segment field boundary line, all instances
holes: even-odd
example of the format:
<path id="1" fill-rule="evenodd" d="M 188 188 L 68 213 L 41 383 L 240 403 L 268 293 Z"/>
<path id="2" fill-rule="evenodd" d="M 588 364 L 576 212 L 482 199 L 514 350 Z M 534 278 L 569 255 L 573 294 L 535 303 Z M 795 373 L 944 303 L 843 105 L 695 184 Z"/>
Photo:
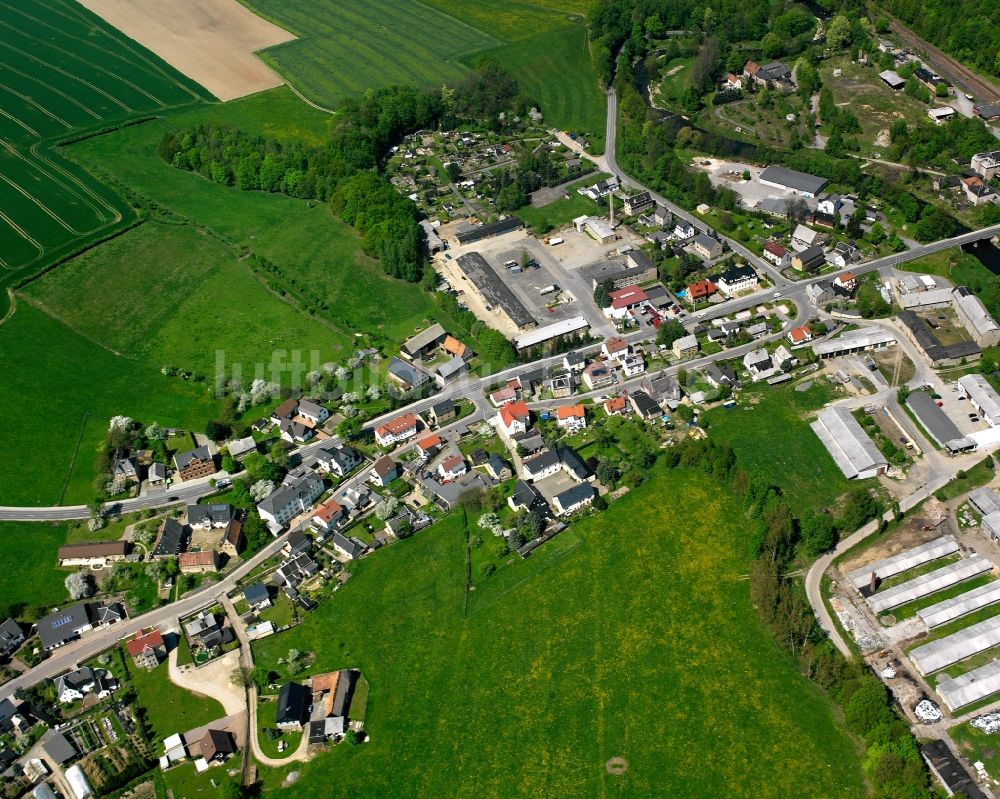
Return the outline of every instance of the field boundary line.
<path id="1" fill-rule="evenodd" d="M 16 96 L 27 104 L 33 106 L 44 115 L 63 125 L 69 130 L 73 130 L 74 126 L 51 111 L 15 89 L 0 82 L 0 88 L 5 90 Z"/>
<path id="2" fill-rule="evenodd" d="M 302 101 L 313 108 L 322 112 L 332 115 L 336 115 L 336 111 L 320 105 L 308 98 L 292 84 L 290 80 L 283 75 L 256 52 L 251 54 L 270 71 Z"/>
<path id="3" fill-rule="evenodd" d="M 40 162 L 74 184 L 85 194 L 92 198 L 99 206 L 103 207 L 105 211 L 110 212 L 110 219 L 107 220 L 107 224 L 115 224 L 123 220 L 123 215 L 116 207 L 61 166 L 41 153 L 37 141 L 29 148 L 29 152 Z M 40 171 L 55 182 L 58 183 L 85 202 L 84 198 L 75 192 L 72 188 L 46 172 L 42 168 L 36 166 Z"/>
<path id="4" fill-rule="evenodd" d="M 7 287 L 6 291 L 9 299 L 9 307 L 3 318 L 0 318 L 0 326 L 6 322 L 14 315 L 16 308 L 16 295 L 14 291 L 11 287 Z"/>
<path id="5" fill-rule="evenodd" d="M 88 333 L 79 329 L 64 319 L 39 300 L 24 294 L 20 294 L 21 298 L 30 305 L 70 330 L 93 344 L 118 357 L 140 363 L 139 359 L 118 351 L 106 344 L 98 340 Z"/>
<path id="6" fill-rule="evenodd" d="M 58 499 L 55 504 L 61 506 L 71 478 L 85 431 L 86 425 L 90 415 L 89 411 L 84 413 L 76 445 L 69 465 L 64 483 Z"/>

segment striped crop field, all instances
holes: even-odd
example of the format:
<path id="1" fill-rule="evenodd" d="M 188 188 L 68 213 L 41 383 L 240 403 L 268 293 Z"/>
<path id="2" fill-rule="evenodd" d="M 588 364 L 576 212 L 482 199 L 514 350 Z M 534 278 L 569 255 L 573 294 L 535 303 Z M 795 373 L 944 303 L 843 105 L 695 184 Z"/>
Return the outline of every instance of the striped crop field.
<path id="1" fill-rule="evenodd" d="M 130 211 L 116 195 L 78 167 L 63 160 L 54 145 L 90 130 L 102 130 L 169 107 L 189 105 L 210 99 L 204 90 L 71 0 L 0 0 L 0 287 L 8 286 L 88 242 L 103 237 L 127 220 Z"/>

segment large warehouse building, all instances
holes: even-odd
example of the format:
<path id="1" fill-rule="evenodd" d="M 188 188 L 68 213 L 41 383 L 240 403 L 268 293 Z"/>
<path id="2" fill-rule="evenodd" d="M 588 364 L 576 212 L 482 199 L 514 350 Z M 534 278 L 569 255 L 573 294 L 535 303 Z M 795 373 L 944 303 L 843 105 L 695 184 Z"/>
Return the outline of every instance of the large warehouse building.
<path id="1" fill-rule="evenodd" d="M 837 465 L 848 479 L 862 479 L 874 477 L 885 472 L 889 465 L 871 439 L 847 409 L 835 407 L 823 409 L 811 426 L 833 458 Z"/>
<path id="2" fill-rule="evenodd" d="M 796 193 L 806 198 L 815 198 L 829 182 L 825 179 L 780 166 L 769 166 L 764 169 L 759 178 L 759 182 L 763 185 L 769 186 Z"/>
<path id="3" fill-rule="evenodd" d="M 505 314 L 518 329 L 529 329 L 535 326 L 535 320 L 519 299 L 513 293 L 480 253 L 472 252 L 458 257 L 457 263 L 462 272 L 483 300 L 487 310 Z"/>

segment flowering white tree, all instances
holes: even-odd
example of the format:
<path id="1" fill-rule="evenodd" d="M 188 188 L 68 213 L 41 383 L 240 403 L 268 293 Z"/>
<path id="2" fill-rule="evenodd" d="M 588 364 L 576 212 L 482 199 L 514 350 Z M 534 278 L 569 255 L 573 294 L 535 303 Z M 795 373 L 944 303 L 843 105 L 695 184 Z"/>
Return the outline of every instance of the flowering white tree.
<path id="1" fill-rule="evenodd" d="M 318 371 L 311 371 L 306 374 L 305 379 L 308 385 L 313 386 L 319 382 L 321 378 L 321 373 Z"/>
<path id="2" fill-rule="evenodd" d="M 353 405 L 347 405 L 341 406 L 341 412 L 345 417 L 350 418 L 354 417 L 358 413 L 358 409 Z"/>
<path id="3" fill-rule="evenodd" d="M 351 375 L 351 371 L 339 365 L 336 369 L 335 374 L 336 378 L 341 381 L 347 380 Z"/>
<path id="4" fill-rule="evenodd" d="M 161 427 L 158 423 L 153 422 L 145 428 L 144 435 L 149 440 L 164 440 L 166 437 L 166 430 Z"/>
<path id="5" fill-rule="evenodd" d="M 237 411 L 240 413 L 247 411 L 253 404 L 252 396 L 247 393 L 240 393 L 237 405 Z"/>
<path id="6" fill-rule="evenodd" d="M 496 536 L 500 536 L 503 532 L 499 517 L 494 513 L 486 513 L 478 520 L 478 526 Z"/>
<path id="7" fill-rule="evenodd" d="M 353 370 L 357 368 L 363 363 L 363 359 L 357 353 L 347 360 L 347 364 L 349 368 Z"/>
<path id="8" fill-rule="evenodd" d="M 384 521 L 394 516 L 399 506 L 399 501 L 394 497 L 388 497 L 377 505 L 375 512 L 377 519 Z"/>
<path id="9" fill-rule="evenodd" d="M 269 480 L 260 480 L 253 484 L 249 490 L 252 498 L 257 502 L 261 501 L 273 492 L 275 487 L 273 481 Z"/>
<path id="10" fill-rule="evenodd" d="M 105 526 L 105 520 L 102 514 L 94 514 L 88 521 L 88 528 L 92 533 L 101 529 Z"/>
<path id="11" fill-rule="evenodd" d="M 323 364 L 322 368 L 325 373 L 329 375 L 334 375 L 339 367 L 336 363 L 328 362 Z"/>
<path id="12" fill-rule="evenodd" d="M 359 395 L 355 392 L 347 392 L 342 395 L 342 401 L 348 403 L 356 403 L 359 399 Z"/>
<path id="13" fill-rule="evenodd" d="M 120 475 L 115 477 L 106 484 L 105 489 L 106 493 L 110 496 L 114 496 L 125 491 L 128 480 L 123 476 Z"/>
<path id="14" fill-rule="evenodd" d="M 381 390 L 379 386 L 375 385 L 372 385 L 368 387 L 366 394 L 369 400 L 376 400 L 380 399 L 381 395 Z"/>
<path id="15" fill-rule="evenodd" d="M 85 572 L 74 572 L 67 576 L 65 580 L 65 586 L 71 598 L 77 600 L 87 598 L 94 595 L 95 587 L 93 577 L 89 574 Z"/>
<path id="16" fill-rule="evenodd" d="M 127 431 L 133 426 L 134 422 L 132 418 L 125 416 L 119 415 L 111 418 L 109 425 L 109 431 Z"/>

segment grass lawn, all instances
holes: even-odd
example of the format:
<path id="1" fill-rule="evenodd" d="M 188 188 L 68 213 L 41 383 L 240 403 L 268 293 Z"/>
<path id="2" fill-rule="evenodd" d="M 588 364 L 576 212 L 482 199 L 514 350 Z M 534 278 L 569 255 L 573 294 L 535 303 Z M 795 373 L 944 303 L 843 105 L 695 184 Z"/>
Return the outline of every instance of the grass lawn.
<path id="1" fill-rule="evenodd" d="M 28 286 L 24 292 L 69 325 L 112 349 L 158 366 L 173 365 L 212 376 L 219 351 L 228 364 L 241 363 L 245 374 L 253 374 L 254 363 L 269 363 L 274 349 L 317 351 L 322 364 L 343 352 L 344 336 L 273 295 L 229 247 L 190 226 L 147 222 L 59 267 Z"/>
<path id="2" fill-rule="evenodd" d="M 263 116 L 268 99 L 274 97 L 274 114 L 287 113 L 290 126 L 315 130 L 317 112 L 300 103 L 299 112 L 287 107 L 283 90 L 250 97 L 254 104 L 249 111 L 244 107 L 247 100 L 176 114 L 73 145 L 67 149 L 72 156 L 122 182 L 176 214 L 273 263 L 277 271 L 265 273 L 268 281 L 278 293 L 287 292 L 305 307 L 313 310 L 337 327 L 336 343 L 351 347 L 355 330 L 401 342 L 419 326 L 425 326 L 436 312 L 429 295 L 412 284 L 387 277 L 377 262 L 361 253 L 360 240 L 353 229 L 336 219 L 322 203 L 312 203 L 278 194 L 243 191 L 213 183 L 197 175 L 169 166 L 156 155 L 156 146 L 164 132 L 210 121 L 238 125 L 250 132 L 265 132 L 268 126 L 255 120 Z"/>
<path id="3" fill-rule="evenodd" d="M 593 184 L 608 176 L 604 174 L 592 174 L 585 179 L 565 188 L 568 198 L 562 198 L 540 207 L 525 206 L 518 210 L 517 214 L 533 232 L 539 235 L 553 229 L 569 224 L 578 216 L 599 214 L 607 208 L 576 192 L 578 187 Z"/>
<path id="4" fill-rule="evenodd" d="M 115 355 L 83 337 L 21 300 L 14 315 L 0 326 L 0 369 L 4 375 L 4 390 L 0 392 L 0 414 L 7 422 L 7 432 L 0 453 L 0 504 L 47 505 L 62 501 L 66 504 L 87 502 L 94 494 L 92 484 L 98 446 L 106 435 L 108 418 L 120 413 L 145 422 L 200 429 L 215 415 L 218 405 L 205 384 L 197 385 L 161 375 L 158 368 Z M 40 420 L 44 420 L 44 444 L 40 439 Z M 68 490 L 62 494 L 69 474 Z"/>
<path id="5" fill-rule="evenodd" d="M 260 747 L 265 755 L 275 758 L 286 757 L 296 750 L 300 743 L 303 732 L 290 730 L 282 731 L 282 735 L 278 739 L 272 740 L 264 733 L 266 729 L 279 729 L 274 726 L 276 707 L 276 701 L 262 701 L 258 703 L 256 735 L 257 734 Z M 279 745 L 283 741 L 285 745 L 284 751 L 279 751 Z"/>
<path id="6" fill-rule="evenodd" d="M 1000 776 L 1000 734 L 988 734 L 974 727 L 968 722 L 951 728 L 949 732 L 962 754 L 971 762 L 981 761 L 990 775 L 996 780 Z"/>
<path id="7" fill-rule="evenodd" d="M 151 671 L 135 668 L 133 664 L 129 664 L 130 679 L 137 693 L 139 704 L 145 708 L 158 742 L 174 733 L 183 733 L 226 716 L 221 704 L 214 699 L 192 693 L 173 684 L 168 677 L 168 667 L 165 661 Z"/>
<path id="8" fill-rule="evenodd" d="M 744 468 L 763 475 L 782 488 L 790 504 L 804 515 L 806 510 L 834 507 L 838 498 L 849 489 L 850 483 L 842 474 L 809 425 L 813 414 L 836 397 L 836 391 L 827 381 L 817 381 L 808 391 L 798 392 L 791 386 L 777 388 L 749 387 L 741 392 L 741 400 L 735 408 L 707 410 L 700 418 L 709 424 L 710 435 L 731 444 Z"/>
<path id="9" fill-rule="evenodd" d="M 162 773 L 162 777 L 166 789 L 171 791 L 173 799 L 204 799 L 208 797 L 220 795 L 221 786 L 233 781 L 227 773 L 233 762 L 239 762 L 232 759 L 220 768 L 211 768 L 199 774 L 196 770 L 193 761 L 185 762 Z"/>
<path id="10" fill-rule="evenodd" d="M 9 565 L 16 564 L 16 568 L 7 568 L 0 571 L 0 614 L 5 618 L 19 613 L 19 606 L 37 606 L 49 608 L 62 603 L 67 597 L 64 581 L 67 573 L 57 569 L 57 549 L 66 543 L 67 529 L 65 524 L 60 524 L 0 521 L 0 537 L 2 541 L 3 561 Z"/>
<path id="11" fill-rule="evenodd" d="M 469 617 L 463 617 L 464 531 L 460 513 L 352 567 L 353 579 L 293 631 L 254 643 L 256 661 L 280 672 L 278 661 L 292 647 L 318 655 L 311 672 L 347 667 L 360 668 L 371 685 L 365 726 L 372 739 L 362 747 L 340 747 L 301 766 L 302 777 L 284 797 L 328 796 L 322 775 L 336 771 L 343 795 L 556 796 L 642 796 L 703 797 L 718 794 L 721 785 L 729 797 L 861 796 L 864 789 L 854 743 L 836 724 L 831 704 L 781 654 L 750 606 L 747 549 L 738 504 L 698 472 L 657 472 L 644 486 L 573 529 L 581 542 L 552 565 L 504 591 Z M 623 776 L 611 776 L 603 765 L 612 757 L 623 757 L 630 766 Z M 264 777 L 280 781 L 283 769 Z"/>
<path id="12" fill-rule="evenodd" d="M 942 488 L 935 492 L 935 497 L 942 501 L 947 501 L 989 482 L 995 475 L 995 469 L 988 467 L 985 459 L 970 469 L 962 472 Z"/>

